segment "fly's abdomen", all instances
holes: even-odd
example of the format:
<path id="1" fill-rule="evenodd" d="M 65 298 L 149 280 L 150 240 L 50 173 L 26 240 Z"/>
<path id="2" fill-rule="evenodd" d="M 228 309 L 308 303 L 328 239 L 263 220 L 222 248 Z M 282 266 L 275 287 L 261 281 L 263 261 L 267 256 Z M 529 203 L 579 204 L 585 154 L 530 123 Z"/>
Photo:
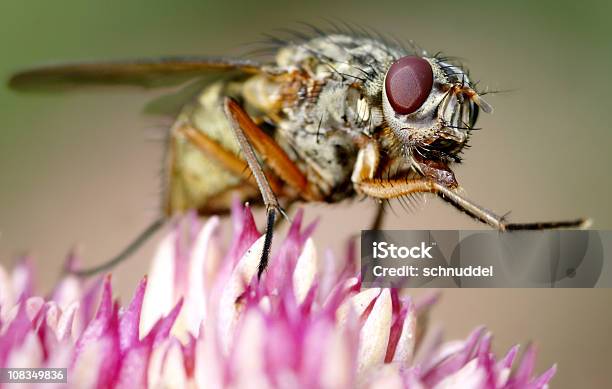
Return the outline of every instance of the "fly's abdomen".
<path id="1" fill-rule="evenodd" d="M 243 200 L 257 201 L 257 189 L 246 183 L 247 171 L 242 175 L 230 171 L 212 155 L 208 154 L 198 147 L 180 131 L 183 126 L 188 126 L 200 132 L 224 151 L 240 159 L 240 149 L 223 110 L 223 98 L 232 95 L 241 83 L 220 80 L 206 87 L 193 102 L 186 106 L 179 115 L 171 131 L 170 143 L 167 158 L 167 181 L 165 205 L 167 214 L 177 214 L 194 208 L 203 214 L 207 214 L 227 210 L 231 203 L 232 192 L 237 192 Z"/>

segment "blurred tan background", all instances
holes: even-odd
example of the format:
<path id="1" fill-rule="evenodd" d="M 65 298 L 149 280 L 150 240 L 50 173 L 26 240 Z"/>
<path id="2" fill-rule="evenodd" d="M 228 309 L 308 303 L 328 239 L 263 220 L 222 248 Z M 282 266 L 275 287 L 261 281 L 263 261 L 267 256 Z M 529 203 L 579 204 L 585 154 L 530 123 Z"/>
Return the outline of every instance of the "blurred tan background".
<path id="1" fill-rule="evenodd" d="M 251 2 L 167 1 L 156 0 L 121 2 L 69 0 L 59 2 L 7 1 L 0 2 L 0 77 L 5 78 L 14 70 L 42 62 L 82 59 L 104 59 L 179 54 L 223 55 L 240 53 L 242 44 L 253 41 L 276 28 L 295 27 L 300 20 L 325 26 L 324 18 L 345 20 L 415 41 L 432 52 L 440 51 L 463 58 L 472 74 L 485 87 L 512 91 L 489 97 L 496 113 L 482 117 L 479 126 L 485 129 L 476 133 L 457 176 L 472 198 L 501 213 L 512 210 L 511 220 L 528 221 L 593 216 L 596 229 L 612 228 L 610 128 L 612 49 L 611 3 L 606 1 L 560 2 L 434 2 L 391 1 L 312 2 L 266 1 Z M 38 276 L 45 289 L 55 280 L 67 252 L 76 246 L 87 264 L 98 263 L 116 253 L 156 215 L 162 144 L 145 140 L 168 127 L 163 121 L 140 114 L 145 103 L 161 93 L 118 88 L 58 95 L 15 94 L 2 87 L 0 91 L 0 264 L 10 267 L 21 253 L 31 253 L 40 270 Z M 515 343 L 534 340 L 540 349 L 538 372 L 556 362 L 560 367 L 552 387 L 567 388 L 609 387 L 612 358 L 612 290 L 446 290 L 432 320 L 445 328 L 449 337 L 465 337 L 474 326 L 484 324 L 494 332 L 499 353 Z M 332 207 L 317 205 L 307 207 L 307 220 L 323 216 L 315 237 L 320 251 L 329 246 L 339 255 L 346 237 L 367 226 L 374 211 L 373 203 L 366 201 Z M 407 214 L 398 204 L 384 226 L 388 228 L 481 228 L 467 217 L 433 199 L 420 209 Z M 127 297 L 145 271 L 156 243 L 154 238 L 129 261 L 118 268 L 114 280 L 120 294 Z"/>

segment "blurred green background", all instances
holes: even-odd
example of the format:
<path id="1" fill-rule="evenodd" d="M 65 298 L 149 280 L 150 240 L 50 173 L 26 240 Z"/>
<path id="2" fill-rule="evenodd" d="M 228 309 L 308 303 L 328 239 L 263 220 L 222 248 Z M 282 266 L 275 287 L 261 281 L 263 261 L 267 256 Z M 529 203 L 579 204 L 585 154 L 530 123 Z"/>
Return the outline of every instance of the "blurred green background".
<path id="1" fill-rule="evenodd" d="M 459 180 L 473 199 L 501 213 L 512 210 L 512 220 L 540 220 L 592 216 L 598 229 L 612 228 L 610 128 L 612 49 L 612 3 L 607 1 L 425 2 L 398 1 L 302 2 L 277 1 L 238 2 L 182 1 L 4 1 L 0 2 L 0 77 L 5 78 L 14 70 L 49 61 L 135 57 L 180 54 L 239 55 L 246 44 L 277 28 L 296 27 L 301 20 L 325 27 L 325 19 L 346 21 L 415 41 L 428 50 L 461 57 L 481 86 L 512 91 L 488 97 L 496 112 L 482 118 L 463 166 L 456 171 Z M 156 215 L 162 143 L 146 141 L 160 136 L 170 123 L 140 114 L 145 103 L 162 92 L 120 88 L 62 94 L 15 94 L 0 88 L 0 262 L 6 267 L 27 250 L 42 269 L 38 278 L 47 288 L 55 280 L 66 253 L 77 246 L 86 263 L 99 262 L 117 252 Z M 565 388 L 610 386 L 612 293 L 607 290 L 448 290 L 432 318 L 452 337 L 464 337 L 476 324 L 485 324 L 495 333 L 498 350 L 533 338 L 540 347 L 539 370 L 558 361 L 560 370 L 552 386 Z M 316 238 L 319 248 L 330 247 L 338 252 L 345 237 L 368 225 L 374 206 L 365 202 L 332 207 L 317 205 L 308 207 L 308 218 L 323 216 Z M 407 214 L 398 205 L 385 224 L 387 228 L 477 228 L 481 227 L 447 206 L 431 200 L 421 209 Z M 145 271 L 155 244 L 153 240 L 129 262 L 119 267 L 115 281 L 126 296 Z"/>

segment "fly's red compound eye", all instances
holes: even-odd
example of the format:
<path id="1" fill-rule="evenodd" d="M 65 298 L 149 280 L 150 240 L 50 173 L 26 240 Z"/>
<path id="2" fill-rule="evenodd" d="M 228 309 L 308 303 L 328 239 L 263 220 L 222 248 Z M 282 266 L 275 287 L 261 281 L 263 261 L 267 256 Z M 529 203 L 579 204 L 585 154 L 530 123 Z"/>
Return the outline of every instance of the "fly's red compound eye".
<path id="1" fill-rule="evenodd" d="M 397 113 L 405 115 L 412 113 L 419 109 L 429 95 L 433 85 L 433 72 L 431 66 L 428 61 L 420 57 L 412 56 L 407 56 L 401 58 L 392 64 L 387 73 L 385 83 L 386 94 L 391 106 Z"/>

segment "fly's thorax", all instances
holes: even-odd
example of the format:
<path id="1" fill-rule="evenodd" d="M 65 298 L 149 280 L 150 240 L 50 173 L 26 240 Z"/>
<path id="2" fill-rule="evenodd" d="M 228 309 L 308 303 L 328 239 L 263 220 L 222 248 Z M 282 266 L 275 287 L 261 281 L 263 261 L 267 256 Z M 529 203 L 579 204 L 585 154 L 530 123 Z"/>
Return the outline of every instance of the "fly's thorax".
<path id="1" fill-rule="evenodd" d="M 382 123 L 381 93 L 385 70 L 396 56 L 401 55 L 401 51 L 378 40 L 367 37 L 360 37 L 337 34 L 319 36 L 301 43 L 287 45 L 279 50 L 276 57 L 276 66 L 288 74 L 295 74 L 293 82 L 286 82 L 288 93 L 283 93 L 289 104 L 287 114 L 296 117 L 305 114 L 307 119 L 322 123 L 321 127 L 333 128 L 344 127 L 360 131 L 366 127 L 373 128 Z M 303 105 L 303 112 L 296 112 L 299 105 Z"/>
<path id="2" fill-rule="evenodd" d="M 327 130 L 317 135 L 317 127 L 295 127 L 292 122 L 283 121 L 278 129 L 275 139 L 306 175 L 310 184 L 316 187 L 316 192 L 321 195 L 322 200 L 330 202 L 338 201 L 350 196 L 352 192 L 350 177 L 358 150 L 350 135 L 341 130 Z"/>
<path id="3" fill-rule="evenodd" d="M 382 124 L 382 111 L 379 105 L 373 104 L 360 85 L 343 81 L 333 77 L 317 78 L 307 77 L 302 74 L 282 85 L 284 99 L 276 134 L 279 145 L 288 144 L 287 151 L 294 154 L 296 162 L 308 176 L 309 182 L 313 183 L 326 201 L 338 201 L 354 193 L 350 180 L 358 150 L 356 139 Z"/>
<path id="4" fill-rule="evenodd" d="M 306 174 L 310 183 L 316 186 L 318 191 L 326 201 L 337 201 L 351 194 L 350 176 L 356 155 L 357 149 L 354 139 L 361 129 L 366 127 L 371 118 L 369 108 L 358 102 L 358 93 L 349 86 L 335 80 L 329 79 L 324 81 L 302 78 L 301 85 L 297 86 L 295 82 L 288 85 L 286 90 L 291 90 L 294 97 L 286 100 L 276 132 L 277 142 L 282 145 Z"/>
<path id="5" fill-rule="evenodd" d="M 361 85 L 344 83 L 330 78 L 320 87 L 317 97 L 296 109 L 290 107 L 286 112 L 295 118 L 303 117 L 306 121 L 316 125 L 319 133 L 331 130 L 343 130 L 350 136 L 354 137 L 363 134 L 371 134 L 372 130 L 382 124 L 383 115 L 380 106 L 365 94 Z"/>
<path id="6" fill-rule="evenodd" d="M 246 80 L 242 86 L 242 96 L 248 105 L 262 112 L 271 113 L 278 111 L 283 106 L 283 81 L 278 79 L 282 76 L 272 77 L 266 74 L 259 74 Z M 282 77 L 287 78 L 284 74 Z"/>
<path id="7" fill-rule="evenodd" d="M 281 48 L 276 57 L 276 69 L 271 77 L 280 87 L 280 100 L 283 108 L 279 111 L 276 136 L 279 144 L 284 145 L 288 152 L 328 201 L 336 201 L 352 195 L 351 177 L 359 148 L 357 140 L 365 135 L 370 136 L 384 123 L 381 99 L 384 69 L 398 53 L 376 40 L 342 35 L 329 35 Z"/>

